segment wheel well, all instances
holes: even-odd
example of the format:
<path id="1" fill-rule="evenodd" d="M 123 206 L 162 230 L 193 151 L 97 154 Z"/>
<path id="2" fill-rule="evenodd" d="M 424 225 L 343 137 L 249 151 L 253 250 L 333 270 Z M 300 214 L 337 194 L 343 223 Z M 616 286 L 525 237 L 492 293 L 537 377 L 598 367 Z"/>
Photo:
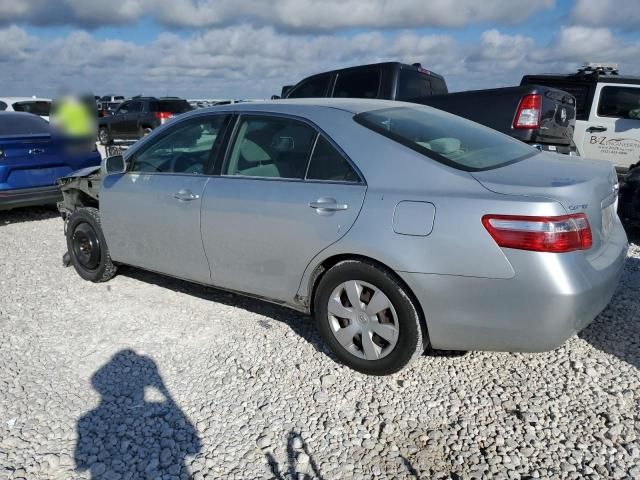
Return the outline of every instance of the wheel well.
<path id="1" fill-rule="evenodd" d="M 402 285 L 413 302 L 419 314 L 421 324 L 428 339 L 429 337 L 425 314 L 420 303 L 419 303 L 415 294 L 402 278 L 395 273 L 395 271 L 383 263 L 369 257 L 363 255 L 349 254 L 341 254 L 327 258 L 319 265 L 315 269 L 310 278 L 308 289 L 308 296 L 309 312 L 313 315 L 314 298 L 317 286 L 324 273 L 337 264 L 342 261 L 349 260 L 355 260 L 368 262 L 385 271 L 392 276 Z"/>

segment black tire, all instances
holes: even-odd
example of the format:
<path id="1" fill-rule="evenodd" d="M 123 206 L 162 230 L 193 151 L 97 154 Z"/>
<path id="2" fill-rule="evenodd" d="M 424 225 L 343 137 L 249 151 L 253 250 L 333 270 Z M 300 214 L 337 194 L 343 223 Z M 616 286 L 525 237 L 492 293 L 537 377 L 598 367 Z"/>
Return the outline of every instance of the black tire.
<path id="1" fill-rule="evenodd" d="M 66 234 L 68 251 L 73 265 L 78 274 L 84 279 L 96 283 L 108 281 L 116 274 L 117 267 L 112 262 L 101 227 L 98 208 L 84 207 L 73 212 L 68 219 Z"/>
<path id="2" fill-rule="evenodd" d="M 321 335 L 339 359 L 350 368 L 369 375 L 388 375 L 403 369 L 424 352 L 428 344 L 428 334 L 423 325 L 419 311 L 406 287 L 390 272 L 377 266 L 372 262 L 356 260 L 346 260 L 338 263 L 323 274 L 316 287 L 313 300 L 313 314 Z M 331 329 L 328 311 L 328 304 L 333 291 L 343 283 L 352 280 L 356 280 L 369 283 L 384 293 L 390 301 L 397 315 L 398 327 L 398 336 L 396 346 L 385 356 L 376 360 L 369 360 L 356 356 L 341 345 Z"/>
<path id="3" fill-rule="evenodd" d="M 105 146 L 113 144 L 112 143 L 112 139 L 110 134 L 108 128 L 103 126 L 99 128 L 98 133 L 98 142 Z"/>

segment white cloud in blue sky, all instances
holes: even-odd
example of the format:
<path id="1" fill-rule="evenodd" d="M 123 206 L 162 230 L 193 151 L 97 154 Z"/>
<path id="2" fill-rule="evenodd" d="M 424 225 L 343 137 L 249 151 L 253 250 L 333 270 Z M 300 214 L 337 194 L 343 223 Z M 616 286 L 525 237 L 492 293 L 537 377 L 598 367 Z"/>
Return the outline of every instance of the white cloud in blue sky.
<path id="1" fill-rule="evenodd" d="M 618 61 L 626 73 L 640 73 L 640 40 L 633 26 L 640 26 L 640 0 L 528 0 L 327 0 L 132 0 L 110 1 L 65 0 L 0 0 L 0 82 L 6 95 L 30 94 L 53 95 L 62 87 L 88 89 L 98 93 L 151 94 L 174 94 L 189 97 L 266 97 L 309 74 L 342 66 L 387 60 L 418 62 L 443 75 L 454 90 L 516 84 L 524 73 L 573 70 L 584 61 Z"/>

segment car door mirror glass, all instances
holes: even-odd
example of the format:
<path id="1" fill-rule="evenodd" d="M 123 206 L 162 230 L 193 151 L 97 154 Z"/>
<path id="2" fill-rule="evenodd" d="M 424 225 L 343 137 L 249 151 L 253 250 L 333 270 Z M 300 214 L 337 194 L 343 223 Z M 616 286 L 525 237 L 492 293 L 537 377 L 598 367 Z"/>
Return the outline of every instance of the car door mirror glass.
<path id="1" fill-rule="evenodd" d="M 121 174 L 126 172 L 127 168 L 127 165 L 122 155 L 114 155 L 116 156 L 111 156 L 105 159 L 104 166 L 104 170 L 107 175 Z"/>

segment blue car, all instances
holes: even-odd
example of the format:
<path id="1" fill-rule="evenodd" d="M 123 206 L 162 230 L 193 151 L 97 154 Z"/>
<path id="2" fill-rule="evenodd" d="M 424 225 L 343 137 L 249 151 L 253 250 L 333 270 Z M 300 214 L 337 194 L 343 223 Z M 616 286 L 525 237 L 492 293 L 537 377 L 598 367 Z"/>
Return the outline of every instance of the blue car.
<path id="1" fill-rule="evenodd" d="M 80 148 L 56 133 L 47 121 L 33 114 L 21 112 L 0 112 L 0 210 L 7 210 L 12 208 L 56 203 L 62 199 L 61 191 L 56 183 L 57 179 L 79 169 L 100 164 L 101 158 L 99 152 Z"/>

